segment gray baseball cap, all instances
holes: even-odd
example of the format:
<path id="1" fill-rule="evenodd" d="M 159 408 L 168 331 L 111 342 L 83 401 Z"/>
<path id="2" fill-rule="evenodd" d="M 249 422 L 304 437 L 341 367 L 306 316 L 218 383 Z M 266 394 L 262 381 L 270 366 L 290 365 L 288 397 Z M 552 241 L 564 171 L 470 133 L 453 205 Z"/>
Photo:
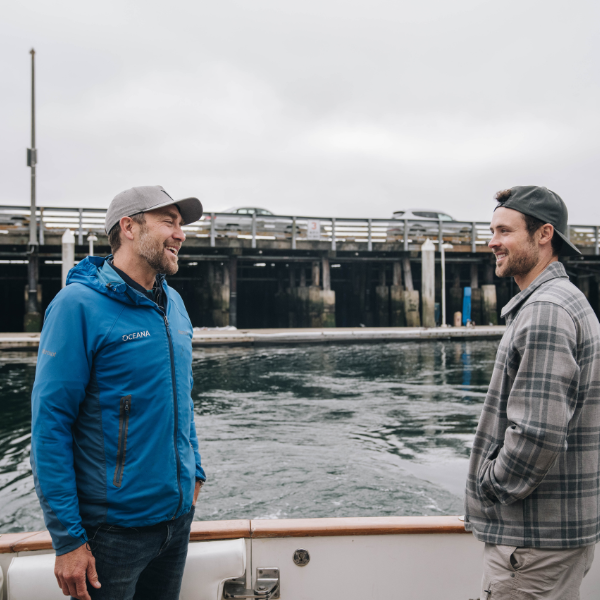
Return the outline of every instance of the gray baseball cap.
<path id="1" fill-rule="evenodd" d="M 563 200 L 554 192 L 544 187 L 534 186 L 517 186 L 510 188 L 511 194 L 506 200 L 499 200 L 498 208 L 503 207 L 512 209 L 540 220 L 544 223 L 553 225 L 555 234 L 559 236 L 563 242 L 560 252 L 561 255 L 570 256 L 582 255 L 580 251 L 569 240 L 567 236 L 568 226 L 568 210 Z"/>
<path id="2" fill-rule="evenodd" d="M 107 234 L 124 217 L 130 217 L 136 214 L 147 212 L 170 205 L 176 205 L 183 219 L 183 225 L 187 225 L 200 219 L 203 213 L 202 203 L 196 198 L 188 198 L 180 200 L 175 200 L 160 186 L 142 186 L 129 189 L 118 194 L 112 201 L 107 211 L 105 219 L 105 230 Z"/>

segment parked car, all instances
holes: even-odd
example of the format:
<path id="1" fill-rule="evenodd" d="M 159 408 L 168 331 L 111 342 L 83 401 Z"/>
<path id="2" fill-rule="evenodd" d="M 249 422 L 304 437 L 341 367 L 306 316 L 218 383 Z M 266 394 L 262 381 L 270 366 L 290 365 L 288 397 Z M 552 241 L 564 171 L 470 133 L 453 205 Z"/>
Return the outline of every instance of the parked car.
<path id="1" fill-rule="evenodd" d="M 437 236 L 439 233 L 439 223 L 442 223 L 443 234 L 448 235 L 455 235 L 465 233 L 470 231 L 470 227 L 464 223 L 456 222 L 453 217 L 446 213 L 437 210 L 417 208 L 395 211 L 392 216 L 393 220 L 408 221 L 409 235 L 418 236 Z M 397 227 L 389 227 L 387 231 L 388 235 L 402 235 L 404 228 L 404 224 Z"/>
<path id="2" fill-rule="evenodd" d="M 262 232 L 285 233 L 290 235 L 292 228 L 292 221 L 283 217 L 278 217 L 273 213 L 267 209 L 256 207 L 235 207 L 221 211 L 215 217 L 215 230 L 242 231 L 251 232 L 253 218 L 256 214 L 256 219 L 257 231 Z M 212 218 L 210 214 L 205 217 L 208 221 Z M 297 226 L 297 235 L 301 229 Z"/>
<path id="3" fill-rule="evenodd" d="M 234 214 L 241 215 L 249 215 L 251 216 L 255 214 L 258 216 L 274 216 L 274 213 L 268 210 L 262 208 L 254 207 L 240 207 L 238 208 L 233 208 L 227 209 L 221 212 Z"/>

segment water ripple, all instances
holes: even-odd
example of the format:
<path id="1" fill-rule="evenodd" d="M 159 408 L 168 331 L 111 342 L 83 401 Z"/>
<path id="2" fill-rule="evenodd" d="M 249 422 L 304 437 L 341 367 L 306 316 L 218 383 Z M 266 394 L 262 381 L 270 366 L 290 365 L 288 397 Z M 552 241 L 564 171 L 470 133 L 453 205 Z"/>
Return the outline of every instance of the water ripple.
<path id="1" fill-rule="evenodd" d="M 497 342 L 467 341 L 268 348 L 221 348 L 195 349 L 193 365 L 194 384 L 193 395 L 200 446 L 209 480 L 202 493 L 196 517 L 203 519 L 276 518 L 442 514 L 462 512 L 462 492 L 471 443 L 491 374 Z M 32 530 L 44 527 L 29 467 L 30 437 L 30 395 L 36 366 L 30 355 L 0 355 L 0 400 L 3 409 L 0 424 L 0 531 Z"/>

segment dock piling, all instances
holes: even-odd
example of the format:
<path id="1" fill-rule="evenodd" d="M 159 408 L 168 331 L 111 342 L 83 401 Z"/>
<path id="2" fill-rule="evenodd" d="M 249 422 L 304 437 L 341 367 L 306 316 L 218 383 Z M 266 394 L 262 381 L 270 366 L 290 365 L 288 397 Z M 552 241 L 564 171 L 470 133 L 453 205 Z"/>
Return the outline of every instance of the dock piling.
<path id="1" fill-rule="evenodd" d="M 74 267 L 75 247 L 75 240 L 73 232 L 69 229 L 66 229 L 62 237 L 62 288 L 66 287 L 66 283 L 68 272 Z"/>
<path id="2" fill-rule="evenodd" d="M 424 327 L 436 327 L 435 318 L 435 245 L 428 237 L 421 247 L 422 263 L 421 285 L 422 301 L 422 322 Z"/>

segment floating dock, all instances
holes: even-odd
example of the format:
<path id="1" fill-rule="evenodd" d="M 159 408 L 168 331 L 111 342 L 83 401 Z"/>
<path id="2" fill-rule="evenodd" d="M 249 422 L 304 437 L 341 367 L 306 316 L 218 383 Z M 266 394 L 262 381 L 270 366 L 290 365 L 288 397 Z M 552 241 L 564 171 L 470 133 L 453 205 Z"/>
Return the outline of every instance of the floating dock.
<path id="1" fill-rule="evenodd" d="M 427 340 L 499 339 L 505 331 L 506 326 L 475 326 L 471 327 L 423 328 L 394 327 L 386 328 L 315 328 L 293 329 L 195 329 L 192 342 L 193 347 L 224 346 L 264 346 L 300 344 L 348 343 L 418 341 Z M 0 333 L 0 351 L 38 351 L 40 335 L 31 333 Z"/>

